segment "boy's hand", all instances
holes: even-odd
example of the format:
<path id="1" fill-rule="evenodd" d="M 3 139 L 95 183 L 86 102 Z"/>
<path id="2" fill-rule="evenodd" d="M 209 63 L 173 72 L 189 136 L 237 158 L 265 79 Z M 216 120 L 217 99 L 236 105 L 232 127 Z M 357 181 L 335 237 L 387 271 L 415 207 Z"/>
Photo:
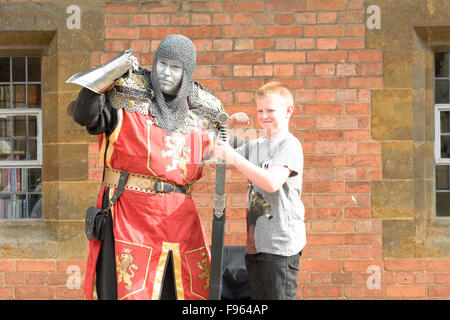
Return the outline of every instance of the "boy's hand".
<path id="1" fill-rule="evenodd" d="M 223 141 L 219 139 L 216 139 L 212 149 L 212 156 L 218 159 L 223 160 L 229 164 L 233 164 L 236 159 L 237 153 L 228 143 Z"/>
<path id="2" fill-rule="evenodd" d="M 245 112 L 237 112 L 239 113 L 235 113 L 230 116 L 230 120 L 227 124 L 227 128 L 234 128 L 235 126 L 248 125 L 250 124 L 250 122 L 249 118 Z"/>

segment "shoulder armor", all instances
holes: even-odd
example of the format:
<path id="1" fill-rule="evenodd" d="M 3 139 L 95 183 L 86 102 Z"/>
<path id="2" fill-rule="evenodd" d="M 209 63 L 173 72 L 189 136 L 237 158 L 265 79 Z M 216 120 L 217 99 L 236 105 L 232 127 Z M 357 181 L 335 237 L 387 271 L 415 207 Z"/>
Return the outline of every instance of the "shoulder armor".
<path id="1" fill-rule="evenodd" d="M 216 120 L 218 114 L 224 111 L 223 105 L 219 99 L 215 95 L 205 88 L 198 82 L 193 82 L 192 93 L 189 100 L 190 110 L 202 123 L 202 127 L 206 128 L 210 128 L 214 127 L 217 121 Z"/>
<path id="2" fill-rule="evenodd" d="M 124 109 L 129 112 L 137 112 L 145 114 L 154 113 L 152 112 L 153 104 L 152 99 L 154 96 L 150 79 L 150 71 L 140 68 L 137 72 L 132 74 L 128 77 L 116 80 L 112 89 L 107 92 L 110 101 L 113 108 L 118 109 Z"/>
<path id="3" fill-rule="evenodd" d="M 224 111 L 223 106 L 221 102 L 213 93 L 206 89 L 202 87 L 197 87 L 197 92 L 198 104 L 200 104 L 204 107 L 206 107 L 217 111 L 220 112 Z"/>

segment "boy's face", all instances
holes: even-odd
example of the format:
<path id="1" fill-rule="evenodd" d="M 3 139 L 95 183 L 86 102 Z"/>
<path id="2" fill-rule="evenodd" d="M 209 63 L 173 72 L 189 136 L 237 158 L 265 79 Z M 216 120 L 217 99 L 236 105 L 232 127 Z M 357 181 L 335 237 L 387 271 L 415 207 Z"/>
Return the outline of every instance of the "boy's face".
<path id="1" fill-rule="evenodd" d="M 289 118 L 293 111 L 293 106 L 286 106 L 286 99 L 277 94 L 272 95 L 268 95 L 261 98 L 256 98 L 257 112 L 257 119 L 260 124 L 262 128 L 269 132 L 274 133 L 287 129 L 289 125 Z"/>

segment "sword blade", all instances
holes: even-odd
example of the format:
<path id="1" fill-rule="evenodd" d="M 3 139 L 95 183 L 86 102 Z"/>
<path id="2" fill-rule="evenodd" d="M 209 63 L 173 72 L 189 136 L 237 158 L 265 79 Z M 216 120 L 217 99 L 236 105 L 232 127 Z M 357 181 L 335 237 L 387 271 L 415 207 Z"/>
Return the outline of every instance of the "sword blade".
<path id="1" fill-rule="evenodd" d="M 223 161 L 218 161 L 216 165 L 215 192 L 214 199 L 214 207 L 212 229 L 211 254 L 210 285 L 210 300 L 220 300 L 222 288 L 222 276 L 223 256 L 225 225 L 225 216 L 226 198 L 225 189 L 226 167 L 226 163 Z M 228 114 L 222 111 L 217 117 L 219 134 L 217 138 L 227 142 L 227 133 L 225 125 L 229 120 L 230 118 Z"/>

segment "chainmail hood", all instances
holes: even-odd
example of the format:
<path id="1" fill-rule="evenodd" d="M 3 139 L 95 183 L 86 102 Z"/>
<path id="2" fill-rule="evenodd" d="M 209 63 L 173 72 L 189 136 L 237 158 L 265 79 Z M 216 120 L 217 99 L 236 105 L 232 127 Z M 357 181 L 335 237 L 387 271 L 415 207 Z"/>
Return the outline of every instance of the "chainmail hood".
<path id="1" fill-rule="evenodd" d="M 151 75 L 151 82 L 157 104 L 156 110 L 159 126 L 167 132 L 174 131 L 185 123 L 188 110 L 187 97 L 190 95 L 192 86 L 192 79 L 196 64 L 196 50 L 194 45 L 190 39 L 184 36 L 177 34 L 167 36 L 162 40 L 155 53 L 153 63 Z M 163 59 L 176 62 L 181 63 L 183 67 L 183 73 L 181 81 L 181 85 L 177 95 L 172 99 L 166 100 L 160 86 L 156 71 L 156 64 L 159 59 Z"/>

